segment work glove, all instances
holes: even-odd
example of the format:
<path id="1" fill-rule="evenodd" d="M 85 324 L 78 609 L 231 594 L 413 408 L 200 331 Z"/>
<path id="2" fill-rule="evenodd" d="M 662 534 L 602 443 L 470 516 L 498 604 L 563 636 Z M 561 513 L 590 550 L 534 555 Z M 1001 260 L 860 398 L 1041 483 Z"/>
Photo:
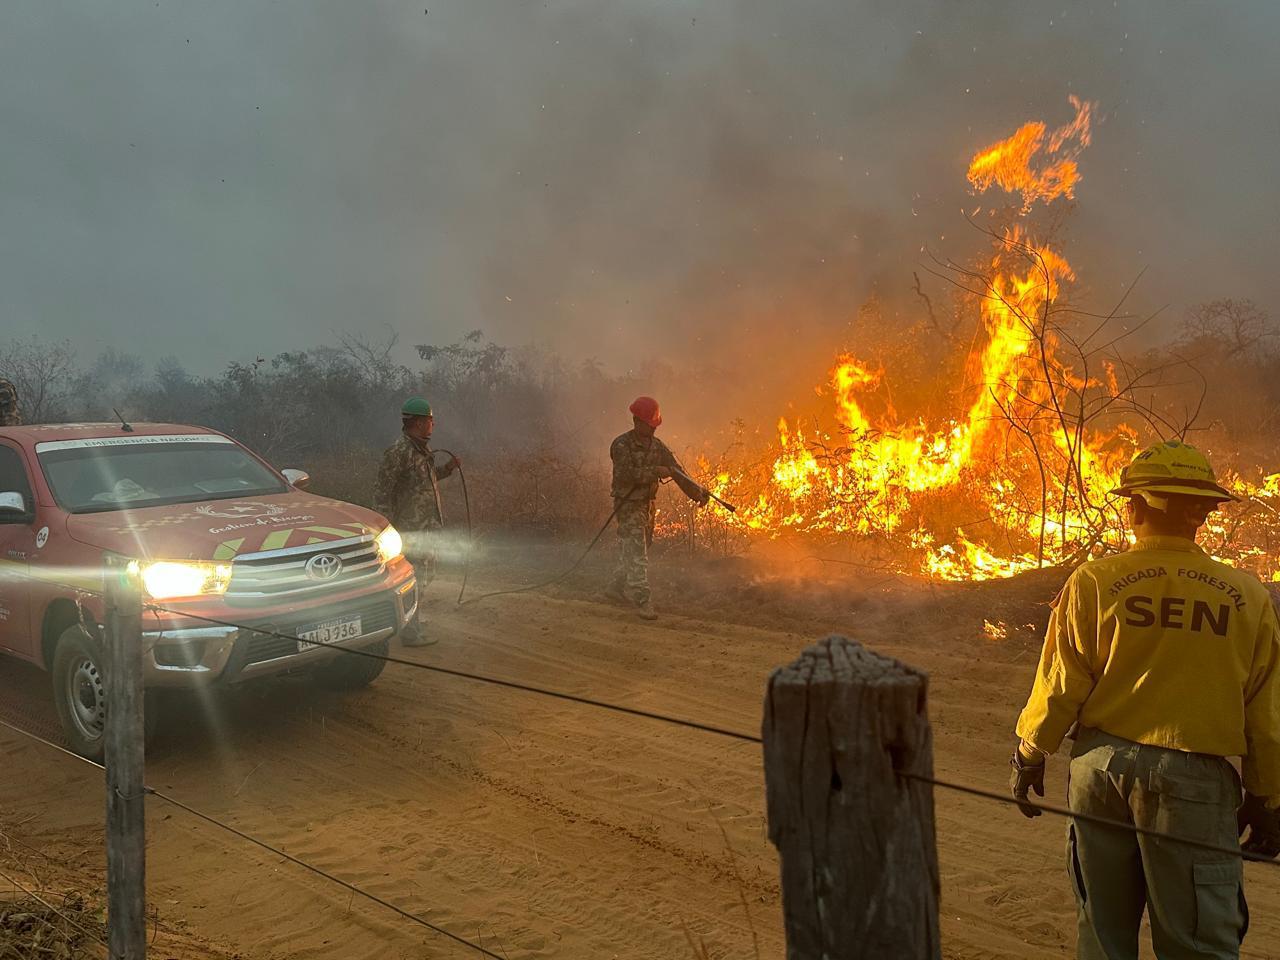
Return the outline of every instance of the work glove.
<path id="1" fill-rule="evenodd" d="M 711 500 L 710 492 L 707 488 L 703 487 L 700 490 L 699 496 L 696 501 L 701 506 L 706 506 Z"/>
<path id="2" fill-rule="evenodd" d="M 1042 811 L 1027 803 L 1031 790 L 1041 799 L 1044 795 L 1045 760 L 1043 756 L 1038 763 L 1025 760 L 1016 747 L 1011 758 L 1012 771 L 1010 778 L 1010 786 L 1013 797 L 1019 801 L 1018 808 L 1026 818 L 1034 818 L 1042 815 Z"/>
<path id="3" fill-rule="evenodd" d="M 1269 809 L 1263 797 L 1246 792 L 1243 803 L 1238 810 L 1237 817 L 1242 852 L 1251 856 L 1271 860 L 1280 854 L 1280 810 Z M 1244 835 L 1247 827 L 1250 837 L 1245 842 Z"/>

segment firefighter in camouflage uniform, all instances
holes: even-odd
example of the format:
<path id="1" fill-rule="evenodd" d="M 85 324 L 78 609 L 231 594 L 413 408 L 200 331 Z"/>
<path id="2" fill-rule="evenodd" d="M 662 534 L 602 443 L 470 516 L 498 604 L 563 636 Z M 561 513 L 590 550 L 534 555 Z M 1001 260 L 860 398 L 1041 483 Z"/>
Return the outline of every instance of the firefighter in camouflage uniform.
<path id="1" fill-rule="evenodd" d="M 434 419 L 429 402 L 416 396 L 406 401 L 402 409 L 402 435 L 383 455 L 374 491 L 374 507 L 391 521 L 404 537 L 406 557 L 412 562 L 416 573 L 419 607 L 424 588 L 435 578 L 436 558 L 432 537 L 444 526 L 439 481 L 451 475 L 460 464 L 455 457 L 439 468 L 429 444 L 434 426 Z M 400 635 L 405 646 L 422 646 L 432 642 L 423 637 L 416 613 Z"/>
<path id="2" fill-rule="evenodd" d="M 634 428 L 615 439 L 610 449 L 612 464 L 612 488 L 619 539 L 619 556 L 614 576 L 605 593 L 610 599 L 635 604 L 642 619 L 651 620 L 658 618 L 651 602 L 648 574 L 648 547 L 652 542 L 656 512 L 656 496 L 661 482 L 673 479 L 686 495 L 700 504 L 707 504 L 709 497 L 707 491 L 692 481 L 666 445 L 654 435 L 662 420 L 658 402 L 650 397 L 639 397 L 631 404 Z"/>
<path id="3" fill-rule="evenodd" d="M 21 412 L 17 390 L 13 383 L 6 379 L 0 378 L 0 426 L 18 426 L 22 424 Z"/>

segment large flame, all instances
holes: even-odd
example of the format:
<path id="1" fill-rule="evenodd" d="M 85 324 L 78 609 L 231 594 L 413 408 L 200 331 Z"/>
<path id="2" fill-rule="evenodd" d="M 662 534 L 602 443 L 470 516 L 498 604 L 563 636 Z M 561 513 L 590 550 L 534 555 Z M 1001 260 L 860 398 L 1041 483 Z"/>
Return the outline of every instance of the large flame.
<path id="1" fill-rule="evenodd" d="M 1091 141 L 1091 103 L 1070 97 L 1077 114 L 1072 122 L 1050 133 L 1044 123 L 1037 121 L 1024 124 L 1012 136 L 981 151 L 973 157 L 968 172 L 968 180 L 978 193 L 997 185 L 1009 192 L 1020 192 L 1023 197 L 1023 212 L 1029 211 L 1037 201 L 1049 202 L 1059 197 L 1072 198 L 1079 176 L 1077 156 Z"/>
<path id="2" fill-rule="evenodd" d="M 775 537 L 789 531 L 855 537 L 858 542 L 887 545 L 917 571 L 943 580 L 1006 577 L 1043 565 L 1074 562 L 1127 543 L 1118 502 L 1107 494 L 1144 440 L 1133 425 L 1084 415 L 1087 402 L 1108 402 L 1123 393 L 1110 362 L 1087 373 L 1086 352 L 1065 341 L 1066 317 L 1056 306 L 1063 289 L 1076 278 L 1062 253 L 1034 238 L 1022 221 L 1035 205 L 1072 197 L 1081 177 L 1076 159 L 1091 140 L 1092 105 L 1072 97 L 1075 119 L 1051 132 L 1043 122 L 1026 123 L 1014 135 L 977 152 L 968 169 L 968 180 L 977 194 L 995 187 L 1022 197 L 1011 226 L 991 232 L 993 252 L 982 270 L 962 271 L 977 306 L 977 333 L 965 359 L 963 385 L 955 390 L 940 382 L 938 396 L 952 402 L 953 416 L 904 423 L 882 399 L 888 388 L 884 369 L 848 353 L 838 357 L 820 394 L 831 399 L 825 417 L 779 421 L 776 448 L 757 468 L 717 469 L 704 460 L 702 470 L 717 474 L 712 490 L 743 505 L 733 522 Z M 1280 542 L 1280 473 L 1250 481 L 1232 474 L 1225 478 L 1235 491 L 1276 519 L 1254 546 L 1243 545 L 1237 523 L 1212 518 L 1201 541 L 1218 557 L 1280 580 L 1273 542 Z"/>

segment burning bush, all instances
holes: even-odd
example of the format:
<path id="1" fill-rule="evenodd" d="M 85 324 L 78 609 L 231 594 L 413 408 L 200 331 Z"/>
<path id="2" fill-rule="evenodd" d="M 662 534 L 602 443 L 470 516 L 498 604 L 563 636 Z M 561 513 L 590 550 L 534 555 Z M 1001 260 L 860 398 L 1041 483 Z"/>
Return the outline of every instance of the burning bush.
<path id="1" fill-rule="evenodd" d="M 935 391 L 955 411 L 931 421 L 901 419 L 893 408 L 886 370 L 850 353 L 839 357 L 818 394 L 826 408 L 778 424 L 776 441 L 766 456 L 701 458 L 718 494 L 744 505 L 738 516 L 706 515 L 704 538 L 728 535 L 715 529 L 740 524 L 744 530 L 773 537 L 794 534 L 853 537 L 889 545 L 905 566 L 951 580 L 1006 576 L 1034 567 L 1075 562 L 1124 545 L 1119 507 L 1107 494 L 1134 453 L 1156 437 L 1187 436 L 1199 410 L 1176 413 L 1160 397 L 1171 385 L 1170 371 L 1195 369 L 1182 355 L 1148 356 L 1145 365 L 1124 354 L 1124 341 L 1143 326 L 1116 309 L 1093 315 L 1072 305 L 1064 292 L 1076 278 L 1068 260 L 1050 242 L 1037 240 L 1025 219 L 1039 206 L 1072 196 L 1081 176 L 1076 159 L 1091 140 L 1091 105 L 1073 98 L 1074 119 L 1053 132 L 1037 121 L 975 154 L 967 176 L 977 194 L 996 187 L 1021 196 L 1021 205 L 985 210 L 986 222 L 970 221 L 990 242 L 992 253 L 974 267 L 939 261 L 935 273 L 955 286 L 974 317 L 972 337 L 962 355 L 949 357 L 939 369 L 963 371 L 954 384 L 940 378 Z M 1247 476 L 1239 470 L 1227 476 L 1246 503 L 1224 511 L 1208 531 L 1207 545 L 1226 559 L 1272 576 L 1272 522 L 1280 476 Z M 1237 343 L 1266 329 L 1257 311 L 1210 307 L 1198 315 L 1193 331 L 1203 338 L 1225 323 Z M 1220 446 L 1208 447 L 1224 463 Z M 958 351 L 966 341 L 949 338 Z"/>

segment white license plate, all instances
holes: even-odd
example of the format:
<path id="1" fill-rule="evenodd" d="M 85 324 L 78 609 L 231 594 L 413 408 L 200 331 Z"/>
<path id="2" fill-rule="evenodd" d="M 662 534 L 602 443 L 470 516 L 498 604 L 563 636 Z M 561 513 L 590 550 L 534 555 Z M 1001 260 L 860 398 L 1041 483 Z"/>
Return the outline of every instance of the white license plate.
<path id="1" fill-rule="evenodd" d="M 363 634 L 361 618 L 357 616 L 334 619 L 313 626 L 298 632 L 298 651 L 303 652 L 317 646 L 328 645 L 359 637 Z"/>

